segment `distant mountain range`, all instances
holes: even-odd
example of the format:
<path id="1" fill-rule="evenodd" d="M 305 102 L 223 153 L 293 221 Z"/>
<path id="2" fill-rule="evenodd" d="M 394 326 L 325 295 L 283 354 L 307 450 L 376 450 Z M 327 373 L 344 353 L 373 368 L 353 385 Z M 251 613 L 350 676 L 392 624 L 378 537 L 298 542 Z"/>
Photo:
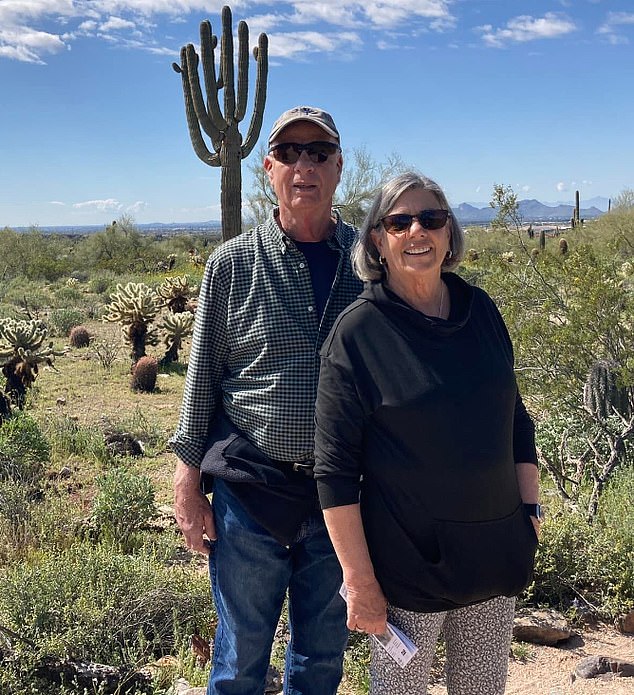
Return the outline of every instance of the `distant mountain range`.
<path id="1" fill-rule="evenodd" d="M 562 202 L 545 204 L 533 199 L 527 199 L 518 202 L 520 215 L 525 223 L 536 222 L 569 222 L 573 215 L 574 205 Z M 196 223 L 187 222 L 183 223 L 137 223 L 137 228 L 144 233 L 172 235 L 183 233 L 193 234 L 214 232 L 220 235 L 221 223 L 218 219 Z M 486 203 L 469 203 L 465 202 L 453 207 L 453 211 L 462 225 L 491 223 L 497 212 Z M 605 213 L 608 207 L 608 198 L 597 197 L 581 203 L 580 215 L 582 219 L 594 219 Z M 65 226 L 42 226 L 37 228 L 44 233 L 71 234 L 88 234 L 105 229 L 105 225 Z M 28 231 L 28 227 L 15 227 L 14 231 Z"/>
<path id="2" fill-rule="evenodd" d="M 520 215 L 524 222 L 569 222 L 573 215 L 574 205 L 561 203 L 552 205 L 546 205 L 534 199 L 520 200 L 518 204 Z M 491 222 L 496 214 L 496 210 L 489 206 L 478 207 L 477 204 L 462 203 L 453 207 L 454 213 L 462 225 L 475 224 L 486 224 Z M 605 213 L 604 211 L 593 205 L 589 207 L 580 206 L 580 218 L 585 219 L 594 219 Z"/>

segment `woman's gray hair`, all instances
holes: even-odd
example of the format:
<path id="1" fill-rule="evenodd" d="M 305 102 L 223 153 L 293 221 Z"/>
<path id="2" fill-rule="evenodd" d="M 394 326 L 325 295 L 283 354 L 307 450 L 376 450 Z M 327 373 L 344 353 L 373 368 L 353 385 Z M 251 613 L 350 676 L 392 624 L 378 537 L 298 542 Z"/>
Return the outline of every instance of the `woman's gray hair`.
<path id="1" fill-rule="evenodd" d="M 402 194 L 411 189 L 419 189 L 431 191 L 438 200 L 440 207 L 449 211 L 451 257 L 447 257 L 442 264 L 442 270 L 449 270 L 457 266 L 464 257 L 464 233 L 450 206 L 444 193 L 436 182 L 423 175 L 413 172 L 405 172 L 388 181 L 380 187 L 362 224 L 357 238 L 351 250 L 351 261 L 354 272 L 362 281 L 378 281 L 385 277 L 385 267 L 380 263 L 379 254 L 370 233 L 381 225 L 381 219 L 390 213 L 397 200 Z"/>

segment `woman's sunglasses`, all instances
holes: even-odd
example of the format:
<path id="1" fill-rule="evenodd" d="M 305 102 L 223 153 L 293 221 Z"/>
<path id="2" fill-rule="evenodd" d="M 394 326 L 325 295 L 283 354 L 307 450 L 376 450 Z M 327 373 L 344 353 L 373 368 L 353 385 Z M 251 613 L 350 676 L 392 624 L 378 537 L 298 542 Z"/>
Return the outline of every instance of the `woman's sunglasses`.
<path id="1" fill-rule="evenodd" d="M 304 150 L 312 163 L 321 164 L 327 161 L 328 157 L 338 152 L 341 148 L 336 143 L 321 141 L 315 141 L 304 144 L 296 143 L 282 143 L 275 145 L 270 148 L 270 154 L 278 161 L 284 164 L 295 164 L 298 160 Z"/>
<path id="2" fill-rule="evenodd" d="M 446 224 L 450 214 L 449 211 L 442 209 L 425 209 L 414 215 L 410 214 L 402 213 L 388 215 L 382 218 L 381 222 L 388 233 L 394 234 L 403 232 L 409 229 L 413 220 L 417 219 L 422 228 L 428 230 L 437 230 L 441 228 Z"/>

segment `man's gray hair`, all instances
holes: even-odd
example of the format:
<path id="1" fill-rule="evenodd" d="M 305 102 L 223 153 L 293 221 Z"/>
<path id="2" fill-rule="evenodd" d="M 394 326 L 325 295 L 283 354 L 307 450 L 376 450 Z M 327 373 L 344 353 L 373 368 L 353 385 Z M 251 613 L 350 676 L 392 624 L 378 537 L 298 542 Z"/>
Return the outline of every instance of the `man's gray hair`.
<path id="1" fill-rule="evenodd" d="M 371 232 L 381 226 L 381 219 L 390 213 L 397 200 L 402 194 L 411 189 L 419 189 L 431 191 L 438 200 L 440 207 L 449 211 L 451 257 L 446 258 L 442 265 L 442 270 L 449 270 L 457 266 L 464 256 L 464 233 L 450 206 L 444 193 L 438 184 L 424 175 L 413 172 L 405 172 L 388 181 L 380 187 L 360 228 L 359 235 L 352 248 L 351 259 L 353 270 L 362 281 L 377 281 L 384 278 L 385 270 L 379 259 L 379 253 L 371 236 Z"/>

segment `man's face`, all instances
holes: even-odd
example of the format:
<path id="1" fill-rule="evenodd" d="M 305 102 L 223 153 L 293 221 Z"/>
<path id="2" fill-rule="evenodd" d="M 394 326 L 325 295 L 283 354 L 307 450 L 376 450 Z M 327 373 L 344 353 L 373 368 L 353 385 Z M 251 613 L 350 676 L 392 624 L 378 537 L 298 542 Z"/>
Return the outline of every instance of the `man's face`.
<path id="1" fill-rule="evenodd" d="M 275 159 L 272 154 L 267 155 L 263 164 L 278 199 L 280 209 L 289 213 L 314 211 L 321 214 L 326 209 L 330 210 L 334 193 L 340 179 L 343 161 L 340 151 L 330 156 L 322 163 L 313 163 L 306 152 L 302 151 L 297 161 L 292 164 L 286 164 Z M 315 141 L 336 143 L 338 141 L 312 122 L 299 121 L 289 125 L 278 134 L 273 145 L 288 143 L 306 144 Z"/>

